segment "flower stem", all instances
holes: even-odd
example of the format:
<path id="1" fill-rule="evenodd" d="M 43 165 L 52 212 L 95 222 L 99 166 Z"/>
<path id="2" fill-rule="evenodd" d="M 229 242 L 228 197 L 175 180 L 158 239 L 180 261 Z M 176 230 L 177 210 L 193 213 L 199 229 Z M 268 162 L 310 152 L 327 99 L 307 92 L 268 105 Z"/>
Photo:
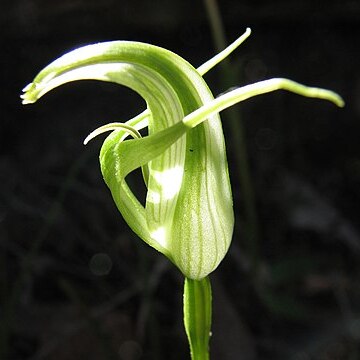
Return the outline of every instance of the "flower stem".
<path id="1" fill-rule="evenodd" d="M 190 347 L 191 355 L 191 360 L 209 360 L 209 344 L 211 325 L 212 304 L 212 300 L 210 279 L 207 277 L 201 280 L 196 280 L 185 278 L 184 293 L 184 324 Z"/>

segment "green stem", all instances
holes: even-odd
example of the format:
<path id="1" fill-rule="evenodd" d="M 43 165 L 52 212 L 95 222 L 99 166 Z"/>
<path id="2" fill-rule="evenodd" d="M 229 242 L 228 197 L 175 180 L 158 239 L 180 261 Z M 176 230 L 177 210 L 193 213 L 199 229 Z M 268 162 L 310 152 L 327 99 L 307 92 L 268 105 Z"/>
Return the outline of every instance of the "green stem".
<path id="1" fill-rule="evenodd" d="M 209 360 L 209 343 L 211 327 L 212 300 L 210 279 L 207 277 L 201 280 L 196 280 L 185 278 L 184 293 L 184 324 L 190 347 L 191 355 L 191 360 Z"/>
<path id="2" fill-rule="evenodd" d="M 227 42 L 224 28 L 218 5 L 216 0 L 204 0 L 204 2 L 208 17 L 211 28 L 212 36 L 214 40 L 215 45 L 218 51 L 220 51 L 226 47 Z"/>

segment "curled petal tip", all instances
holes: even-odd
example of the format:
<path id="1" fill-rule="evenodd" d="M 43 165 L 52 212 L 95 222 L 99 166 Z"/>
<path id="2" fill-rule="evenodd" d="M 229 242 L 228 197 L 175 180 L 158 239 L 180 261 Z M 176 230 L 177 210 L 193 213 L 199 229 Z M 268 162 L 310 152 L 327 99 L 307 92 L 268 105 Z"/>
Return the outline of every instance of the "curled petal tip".
<path id="1" fill-rule="evenodd" d="M 124 123 L 111 123 L 101 126 L 93 131 L 84 139 L 83 144 L 87 145 L 89 141 L 90 141 L 96 137 L 101 134 L 109 131 L 122 130 L 126 132 L 134 138 L 141 138 L 141 134 L 133 127 Z"/>
<path id="2" fill-rule="evenodd" d="M 28 91 L 29 89 L 30 91 L 30 89 L 33 85 L 33 83 L 29 83 L 29 84 L 25 86 L 22 90 L 24 93 Z"/>
<path id="3" fill-rule="evenodd" d="M 30 104 L 34 103 L 35 101 L 32 100 L 27 97 L 26 94 L 21 94 L 23 95 L 20 95 L 21 100 L 22 98 L 22 103 L 23 105 Z"/>
<path id="4" fill-rule="evenodd" d="M 28 85 L 24 87 L 22 91 L 24 93 L 20 95 L 20 97 L 22 100 L 22 104 L 30 104 L 35 102 L 36 101 L 30 94 L 31 91 L 34 87 L 35 86 L 34 83 L 29 83 Z"/>
<path id="5" fill-rule="evenodd" d="M 345 102 L 342 97 L 339 96 L 337 100 L 336 105 L 341 108 L 343 108 L 345 106 Z"/>

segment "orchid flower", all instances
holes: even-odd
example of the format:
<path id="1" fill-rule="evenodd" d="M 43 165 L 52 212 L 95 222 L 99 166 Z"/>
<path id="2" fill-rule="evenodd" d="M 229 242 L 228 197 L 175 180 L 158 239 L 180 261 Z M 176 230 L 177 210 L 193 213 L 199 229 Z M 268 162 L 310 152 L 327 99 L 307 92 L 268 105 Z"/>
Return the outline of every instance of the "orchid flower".
<path id="1" fill-rule="evenodd" d="M 251 34 L 248 28 L 245 33 L 227 48 L 197 69 L 175 53 L 159 47 L 139 42 L 115 41 L 89 45 L 67 53 L 44 68 L 24 90 L 22 97 L 24 104 L 33 103 L 49 91 L 63 84 L 77 80 L 92 79 L 117 83 L 131 88 L 146 101 L 147 109 L 127 122 L 107 124 L 95 130 L 85 139 L 85 143 L 105 131 L 112 131 L 103 143 L 100 153 L 101 170 L 105 181 L 120 212 L 129 226 L 141 239 L 167 257 L 185 275 L 185 326 L 190 342 L 193 359 L 206 359 L 207 348 L 211 318 L 211 293 L 208 275 L 216 269 L 228 251 L 232 238 L 234 223 L 233 204 L 227 164 L 225 144 L 219 112 L 235 104 L 254 96 L 280 89 L 286 90 L 305 96 L 329 100 L 339 106 L 343 106 L 343 102 L 339 95 L 331 91 L 302 85 L 288 79 L 278 78 L 262 81 L 241 87 L 214 98 L 202 76 L 227 56 Z M 131 190 L 126 181 L 126 176 L 141 166 L 147 190 L 146 202 L 144 207 Z M 147 127 L 149 135 L 142 137 L 138 131 Z M 202 326 L 193 326 L 198 321 Z M 130 135 L 132 139 L 125 139 Z"/>

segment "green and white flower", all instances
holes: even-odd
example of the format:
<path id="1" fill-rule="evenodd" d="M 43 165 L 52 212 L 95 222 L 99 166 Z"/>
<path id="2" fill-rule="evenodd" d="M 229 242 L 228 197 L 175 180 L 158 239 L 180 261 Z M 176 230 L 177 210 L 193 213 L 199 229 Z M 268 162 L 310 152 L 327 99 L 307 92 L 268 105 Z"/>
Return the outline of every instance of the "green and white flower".
<path id="1" fill-rule="evenodd" d="M 23 104 L 32 103 L 49 91 L 63 84 L 76 80 L 93 79 L 117 83 L 133 89 L 146 101 L 147 109 L 134 118 L 124 123 L 114 123 L 103 126 L 90 134 L 86 141 L 105 131 L 112 131 L 103 144 L 100 154 L 101 171 L 120 212 L 133 231 L 148 244 L 163 254 L 179 268 L 187 279 L 201 280 L 216 269 L 226 254 L 231 243 L 234 222 L 233 207 L 223 132 L 218 112 L 250 97 L 280 89 L 288 90 L 304 96 L 327 99 L 342 107 L 343 100 L 335 93 L 324 89 L 306 87 L 287 79 L 272 79 L 237 88 L 222 95 L 215 99 L 203 78 L 204 74 L 228 55 L 251 34 L 249 28 L 245 33 L 224 51 L 196 69 L 185 60 L 172 52 L 156 46 L 137 42 L 117 41 L 96 44 L 83 47 L 64 55 L 43 69 L 24 90 Z M 146 204 L 142 205 L 126 183 L 126 175 L 142 166 L 147 191 Z M 148 136 L 140 137 L 139 130 L 148 127 Z M 125 141 L 129 134 L 132 138 Z"/>

